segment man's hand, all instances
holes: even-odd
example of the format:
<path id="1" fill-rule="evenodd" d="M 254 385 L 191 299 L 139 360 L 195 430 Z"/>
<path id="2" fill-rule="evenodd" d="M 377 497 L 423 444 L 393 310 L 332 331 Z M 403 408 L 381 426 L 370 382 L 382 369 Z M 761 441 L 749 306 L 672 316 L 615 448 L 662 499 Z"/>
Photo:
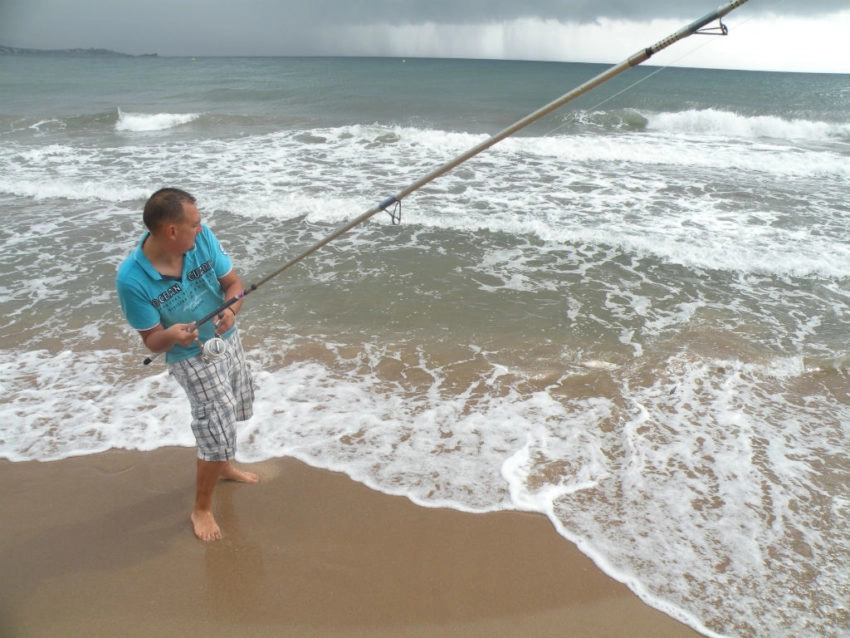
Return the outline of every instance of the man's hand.
<path id="1" fill-rule="evenodd" d="M 176 324 L 169 327 L 165 332 L 170 333 L 169 338 L 173 339 L 172 345 L 179 344 L 185 347 L 191 345 L 194 341 L 198 339 L 198 330 L 194 322 L 186 324 Z"/>
<path id="2" fill-rule="evenodd" d="M 215 327 L 215 333 L 217 337 L 224 334 L 234 326 L 235 322 L 235 313 L 228 308 L 219 313 L 217 317 L 212 320 Z"/>

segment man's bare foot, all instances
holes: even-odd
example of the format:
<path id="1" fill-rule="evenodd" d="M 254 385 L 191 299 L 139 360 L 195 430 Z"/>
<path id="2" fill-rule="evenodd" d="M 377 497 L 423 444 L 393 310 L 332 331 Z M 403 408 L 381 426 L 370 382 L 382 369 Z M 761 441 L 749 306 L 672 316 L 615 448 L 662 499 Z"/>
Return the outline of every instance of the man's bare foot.
<path id="1" fill-rule="evenodd" d="M 225 480 L 230 480 L 245 483 L 249 483 L 253 484 L 259 482 L 259 477 L 256 473 L 242 471 L 237 469 L 228 462 L 224 466 L 219 477 Z"/>
<path id="2" fill-rule="evenodd" d="M 220 529 L 213 516 L 212 512 L 208 511 L 200 511 L 194 510 L 190 516 L 196 537 L 203 541 L 221 540 L 222 536 Z"/>

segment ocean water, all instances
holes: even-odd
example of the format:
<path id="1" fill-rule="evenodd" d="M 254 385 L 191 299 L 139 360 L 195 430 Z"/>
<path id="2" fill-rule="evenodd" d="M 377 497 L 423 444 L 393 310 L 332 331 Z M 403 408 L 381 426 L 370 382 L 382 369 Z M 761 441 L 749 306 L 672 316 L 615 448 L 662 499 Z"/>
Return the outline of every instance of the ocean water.
<path id="1" fill-rule="evenodd" d="M 850 326 L 850 77 L 639 67 L 611 81 L 405 198 L 399 225 L 382 212 L 250 293 L 239 321 L 257 384 L 256 414 L 240 431 L 241 462 L 292 456 L 421 504 L 469 511 L 524 510 L 545 513 L 559 532 L 649 603 L 709 636 L 850 636 L 850 380 L 847 369 Z M 49 460 L 119 448 L 146 450 L 193 443 L 186 400 L 160 360 L 142 366 L 146 351 L 120 313 L 113 285 L 115 269 L 142 233 L 141 208 L 147 195 L 163 185 L 178 185 L 197 195 L 203 217 L 227 247 L 248 287 L 345 223 L 605 68 L 592 65 L 452 60 L 0 57 L 0 456 L 14 461 Z"/>

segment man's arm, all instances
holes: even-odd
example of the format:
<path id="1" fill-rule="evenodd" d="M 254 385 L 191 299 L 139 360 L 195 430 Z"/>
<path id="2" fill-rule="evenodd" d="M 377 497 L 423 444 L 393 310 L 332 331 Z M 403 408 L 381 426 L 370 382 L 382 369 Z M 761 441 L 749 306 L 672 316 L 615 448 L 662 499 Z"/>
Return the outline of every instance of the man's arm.
<path id="1" fill-rule="evenodd" d="M 216 332 L 221 335 L 231 329 L 235 323 L 235 316 L 239 311 L 243 303 L 243 299 L 239 299 L 230 306 L 222 314 L 220 319 L 214 320 L 216 327 Z M 239 294 L 244 290 L 241 280 L 233 269 L 228 274 L 220 278 L 219 281 L 224 292 L 226 301 Z"/>
<path id="2" fill-rule="evenodd" d="M 160 324 L 151 329 L 143 331 L 138 331 L 146 347 L 153 352 L 158 353 L 165 352 L 171 349 L 176 343 L 186 347 L 192 344 L 198 337 L 198 331 L 193 322 L 188 324 L 175 324 L 166 329 Z"/>
<path id="3" fill-rule="evenodd" d="M 198 332 L 194 323 L 187 324 L 175 324 L 166 329 L 160 324 L 152 329 L 139 332 L 146 347 L 153 352 L 157 353 L 169 351 L 176 343 L 188 348 L 198 337 Z M 242 305 L 243 300 L 239 299 L 221 314 L 221 318 L 213 319 L 217 334 L 223 334 L 232 328 L 235 323 L 235 317 Z M 231 270 L 228 274 L 220 278 L 219 281 L 225 294 L 225 301 L 244 291 L 242 283 L 235 271 Z"/>

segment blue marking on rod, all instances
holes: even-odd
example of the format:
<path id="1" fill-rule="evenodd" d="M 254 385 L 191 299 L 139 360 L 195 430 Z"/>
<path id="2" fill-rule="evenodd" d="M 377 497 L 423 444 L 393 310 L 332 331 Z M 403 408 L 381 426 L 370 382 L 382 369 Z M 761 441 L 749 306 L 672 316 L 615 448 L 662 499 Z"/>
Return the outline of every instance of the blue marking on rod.
<path id="1" fill-rule="evenodd" d="M 391 205 L 397 202 L 398 201 L 396 197 L 395 196 L 391 196 L 379 204 L 379 209 L 384 210 Z"/>

